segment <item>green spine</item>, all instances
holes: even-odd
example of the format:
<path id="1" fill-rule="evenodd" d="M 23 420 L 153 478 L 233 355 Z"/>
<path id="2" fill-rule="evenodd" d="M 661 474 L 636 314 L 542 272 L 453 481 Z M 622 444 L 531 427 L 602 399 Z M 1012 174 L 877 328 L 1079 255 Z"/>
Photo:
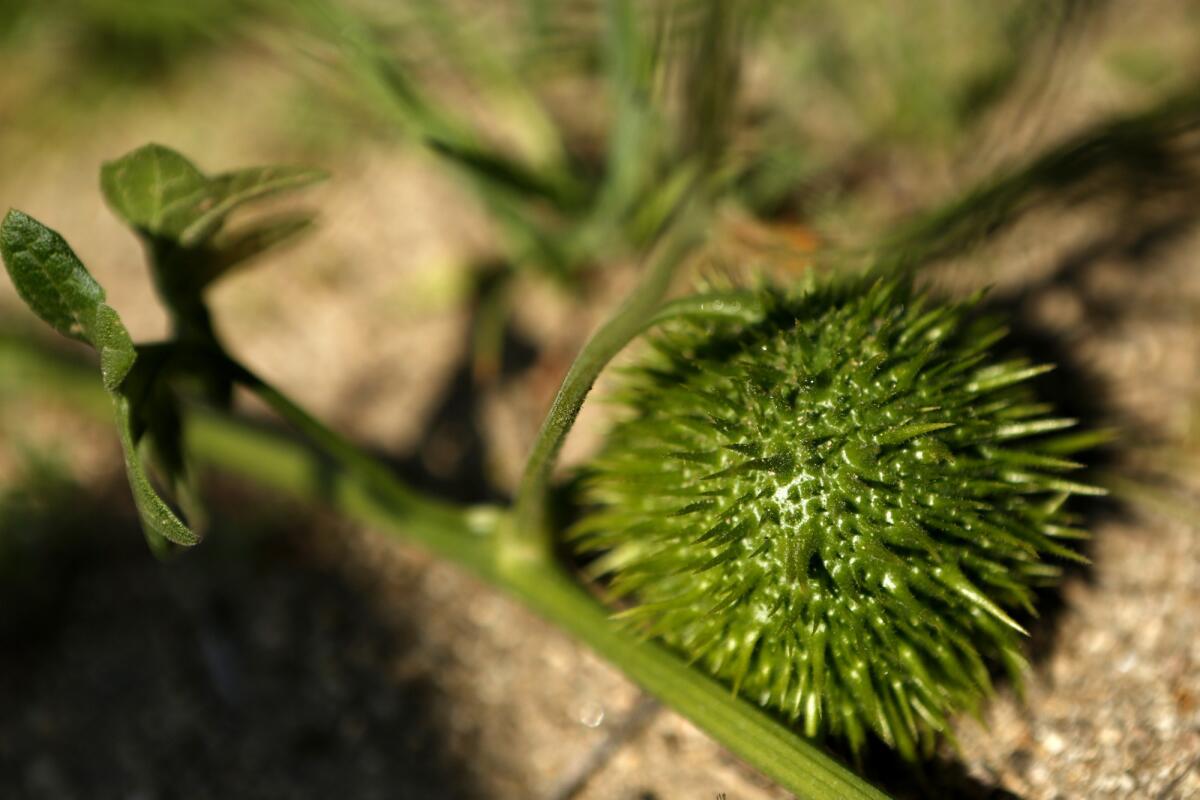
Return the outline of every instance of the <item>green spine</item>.
<path id="1" fill-rule="evenodd" d="M 628 411 L 584 476 L 589 512 L 572 533 L 583 553 L 601 553 L 595 571 L 611 574 L 613 592 L 634 602 L 622 615 L 663 640 L 741 694 L 798 722 L 809 736 L 831 733 L 859 751 L 870 730 L 909 759 L 928 752 L 953 713 L 975 709 L 991 691 L 988 664 L 997 660 L 1019 679 L 1022 629 L 1009 612 L 1033 611 L 1034 587 L 1054 582 L 1061 570 L 1045 558 L 1080 559 L 1068 540 L 1082 537 L 1061 507 L 1067 494 L 1096 491 L 1062 476 L 1079 465 L 1060 458 L 1069 441 L 1046 435 L 1074 424 L 1035 399 L 1029 379 L 1050 368 L 1019 359 L 998 361 L 991 349 L 1005 334 L 1000 324 L 973 314 L 974 303 L 935 304 L 902 279 L 862 279 L 790 293 L 763 289 L 764 319 L 755 323 L 679 321 L 651 339 L 651 351 L 626 372 L 617 399 Z"/>

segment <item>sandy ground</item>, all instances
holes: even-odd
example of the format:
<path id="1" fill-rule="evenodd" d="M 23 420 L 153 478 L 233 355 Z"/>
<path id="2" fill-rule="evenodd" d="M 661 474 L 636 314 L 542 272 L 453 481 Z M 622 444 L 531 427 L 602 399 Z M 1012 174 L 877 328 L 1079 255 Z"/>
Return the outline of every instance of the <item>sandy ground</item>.
<path id="1" fill-rule="evenodd" d="M 44 397 L 7 394 L 0 403 L 0 476 L 14 477 L 20 447 L 59 448 L 87 490 L 47 516 L 62 530 L 0 607 L 0 796 L 23 798 L 407 797 L 520 798 L 772 798 L 785 796 L 677 715 L 657 707 L 617 672 L 509 599 L 410 547 L 215 481 L 221 511 L 205 551 L 162 568 L 143 551 L 106 430 L 80 420 Z M 508 488 L 566 360 L 629 281 L 620 269 L 593 288 L 596 300 L 583 311 L 546 286 L 523 286 L 517 333 L 533 353 L 495 392 L 474 402 L 462 398 L 470 262 L 488 255 L 490 235 L 481 210 L 420 154 L 367 144 L 339 157 L 334 180 L 306 197 L 324 212 L 320 230 L 305 243 L 225 282 L 212 296 L 220 329 L 247 362 L 345 432 L 398 456 L 437 486 L 471 499 Z M 1081 506 L 1093 532 L 1090 569 L 1076 571 L 1046 602 L 1031 642 L 1031 671 L 1023 698 L 1005 686 L 982 718 L 957 724 L 958 747 L 915 776 L 881 753 L 871 754 L 866 771 L 894 793 L 910 797 L 1185 798 L 1200 796 L 1200 536 L 1194 520 L 1119 500 Z M 1172 475 L 1179 498 L 1200 498 L 1196 465 L 1200 343 L 1200 236 L 1194 223 L 1196 196 L 1183 192 L 1131 214 L 1104 201 L 1048 210 L 967 265 L 948 265 L 937 277 L 954 292 L 994 283 L 991 303 L 1013 314 L 1018 339 L 1037 356 L 1064 364 L 1048 390 L 1091 422 L 1118 424 L 1125 432 L 1112 469 L 1151 466 Z M 204 87 L 192 84 L 87 136 L 66 135 L 50 155 L 12 133 L 0 196 L 66 233 L 139 340 L 163 333 L 135 243 L 105 211 L 93 177 L 99 163 L 149 139 L 171 143 L 212 169 L 277 158 L 291 140 L 280 114 L 244 115 L 246 105 L 270 107 L 290 78 L 256 60 L 219 65 Z M 603 428 L 603 408 L 591 405 L 568 454 L 577 460 Z M 234 85 L 248 68 L 263 78 L 242 83 L 236 108 L 214 87 Z M 0 310 L 21 318 L 9 285 L 0 280 Z"/>

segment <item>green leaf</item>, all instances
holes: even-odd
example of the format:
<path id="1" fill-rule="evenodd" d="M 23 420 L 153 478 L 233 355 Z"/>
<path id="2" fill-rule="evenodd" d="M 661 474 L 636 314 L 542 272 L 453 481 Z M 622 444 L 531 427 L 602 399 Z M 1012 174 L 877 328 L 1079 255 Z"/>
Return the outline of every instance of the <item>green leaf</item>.
<path id="1" fill-rule="evenodd" d="M 228 270 L 231 265 L 252 256 L 289 237 L 308 224 L 308 216 L 302 224 L 294 218 L 283 224 L 272 220 L 220 242 L 213 241 L 231 212 L 247 203 L 324 179 L 325 173 L 315 169 L 290 166 L 254 167 L 208 176 L 180 153 L 158 144 L 148 144 L 106 164 L 101 169 L 101 188 L 111 208 L 140 235 L 146 245 L 157 290 L 170 313 L 175 338 L 214 344 L 215 336 L 203 294 L 204 289 Z"/>
<path id="2" fill-rule="evenodd" d="M 147 540 L 153 550 L 161 553 L 164 549 L 164 540 L 185 546 L 191 546 L 199 543 L 200 537 L 181 521 L 175 513 L 160 496 L 147 476 L 138 448 L 133 429 L 133 412 L 131 400 L 121 392 L 112 393 L 119 437 L 123 451 L 127 477 Z"/>
<path id="3" fill-rule="evenodd" d="M 188 546 L 199 542 L 199 536 L 185 525 L 155 490 L 146 473 L 138 448 L 140 436 L 134 426 L 140 401 L 147 396 L 147 379 L 127 381 L 137 362 L 137 351 L 117 312 L 105 303 L 105 293 L 60 235 L 26 214 L 12 209 L 0 225 L 0 254 L 20 295 L 37 315 L 63 334 L 89 343 L 99 352 L 102 381 L 112 400 L 128 477 L 146 536 L 153 550 L 162 551 L 166 541 Z M 185 482 L 183 469 L 167 469 L 172 484 L 180 488 Z M 178 441 L 159 441 L 158 449 L 177 453 Z"/>
<path id="4" fill-rule="evenodd" d="M 112 392 L 117 391 L 132 368 L 137 357 L 136 350 L 129 334 L 114 309 L 106 304 L 101 304 L 96 314 L 95 338 L 92 343 L 98 351 L 100 356 L 102 378 L 105 388 Z"/>
<path id="5" fill-rule="evenodd" d="M 147 144 L 116 160 L 104 164 L 101 169 L 101 187 L 106 199 L 117 214 L 135 229 L 152 235 L 175 239 L 197 218 L 209 195 L 209 181 L 201 171 L 185 157 L 173 150 L 158 144 Z"/>
<path id="6" fill-rule="evenodd" d="M 231 269 L 268 251 L 286 243 L 312 228 L 314 220 L 312 214 L 302 213 L 276 215 L 244 229 L 222 235 L 220 239 L 214 242 L 215 256 L 208 262 L 206 270 L 199 280 L 201 287 L 208 285 L 225 274 Z"/>
<path id="7" fill-rule="evenodd" d="M 22 212 L 11 209 L 0 224 L 0 252 L 19 295 L 38 316 L 64 335 L 94 344 L 97 311 L 105 299 L 105 292 L 90 275 L 62 237 Z"/>
<path id="8" fill-rule="evenodd" d="M 309 168 L 288 166 L 253 167 L 208 177 L 183 155 L 160 144 L 148 144 L 104 165 L 101 170 L 101 188 L 111 207 L 124 220 L 142 233 L 171 240 L 188 249 L 202 244 L 217 231 L 229 213 L 242 204 L 276 193 L 311 184 L 326 178 L 325 172 Z"/>
<path id="9" fill-rule="evenodd" d="M 319 182 L 328 176 L 325 172 L 311 168 L 290 166 L 270 166 L 249 168 L 222 174 L 209 179 L 207 194 L 201 205 L 195 208 L 195 216 L 181 232 L 179 238 L 180 243 L 186 247 L 193 246 L 205 240 L 219 227 L 230 212 L 242 204 L 277 193 Z"/>
<path id="10" fill-rule="evenodd" d="M 133 365 L 136 355 L 133 343 L 115 311 L 105 303 L 105 291 L 93 278 L 61 236 L 22 212 L 11 209 L 0 226 L 0 252 L 19 294 L 36 314 L 62 334 L 90 343 L 100 354 L 102 375 L 105 387 L 111 391 L 116 390 Z"/>

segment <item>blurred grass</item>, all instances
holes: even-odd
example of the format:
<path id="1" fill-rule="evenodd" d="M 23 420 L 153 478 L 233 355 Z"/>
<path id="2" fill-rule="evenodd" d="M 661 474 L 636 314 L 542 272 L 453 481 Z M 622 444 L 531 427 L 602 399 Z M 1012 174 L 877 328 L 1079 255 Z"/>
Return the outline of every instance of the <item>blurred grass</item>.
<path id="1" fill-rule="evenodd" d="M 880 214 L 860 196 L 863 184 L 887 179 L 897 161 L 941 171 L 979 141 L 982 129 L 1007 105 L 1018 119 L 1056 82 L 1059 56 L 1073 37 L 1093 35 L 1101 40 L 1090 57 L 1117 88 L 1128 110 L 1194 81 L 1200 64 L 1175 55 L 1200 44 L 1197 33 L 1178 33 L 1170 50 L 1135 36 L 1090 33 L 1111 2 L 1016 0 L 988 4 L 914 0 L 900 9 L 882 0 L 855 3 L 705 0 L 513 0 L 506 2 L 414 0 L 394 4 L 366 0 L 192 0 L 180 3 L 146 3 L 139 0 L 0 0 L 0 54 L 15 67 L 0 85 L 0 116 L 10 127 L 60 110 L 54 121 L 81 128 L 90 113 L 107 113 L 94 98 L 137 97 L 179 77 L 185 67 L 247 50 L 272 52 L 298 77 L 291 128 L 302 145 L 337 153 L 365 135 L 427 145 L 479 195 L 505 232 L 510 261 L 561 276 L 643 244 L 692 170 L 711 174 L 725 197 L 758 217 L 831 221 L 831 239 L 857 227 L 878 228 Z"/>
<path id="2" fill-rule="evenodd" d="M 914 0 L 900 10 L 884 0 L 842 4 L 819 0 L 514 0 L 498 3 L 475 0 L 266 0 L 190 0 L 184 3 L 145 3 L 138 0 L 0 0 L 0 54 L 11 67 L 0 79 L 0 150 L 23 134 L 23 147 L 65 148 L 105 118 L 176 97 L 214 77 L 210 66 L 251 55 L 237 81 L 256 82 L 265 57 L 291 77 L 273 90 L 286 96 L 273 108 L 279 140 L 333 167 L 367 140 L 423 152 L 478 200 L 492 223 L 498 242 L 475 268 L 489 276 L 463 304 L 489 308 L 489 330 L 502 331 L 518 273 L 552 281 L 586 303 L 590 272 L 637 258 L 686 195 L 701 191 L 741 222 L 732 228 L 764 244 L 752 260 L 805 263 L 814 248 L 828 264 L 882 260 L 910 267 L 965 251 L 1002 233 L 1037 204 L 1087 191 L 1128 198 L 1143 184 L 1193 172 L 1170 140 L 1185 137 L 1197 121 L 1200 38 L 1200 2 L 1173 7 L 1174 23 L 1126 17 L 1119 0 L 1013 0 L 989 4 Z M 1056 105 L 1075 86 L 1085 95 L 1095 83 L 1105 103 L 1059 120 Z M 487 337 L 476 345 L 480 360 L 495 363 L 502 355 Z"/>
<path id="3" fill-rule="evenodd" d="M 0 40 L 10 47 L 19 46 L 30 38 L 55 43 L 67 60 L 66 69 L 79 76 L 90 74 L 95 82 L 140 83 L 159 80 L 174 68 L 233 35 L 261 11 L 260 5 L 246 0 L 189 0 L 185 2 L 148 3 L 137 0 L 4 0 L 0 7 Z"/>
<path id="4" fill-rule="evenodd" d="M 908 268 L 972 250 L 1048 199 L 1077 197 L 1082 190 L 1129 198 L 1141 183 L 1192 172 L 1165 139 L 1188 135 L 1162 119 L 1196 120 L 1197 95 L 1189 92 L 1199 73 L 1200 3 L 1181 4 L 1172 13 L 1192 26 L 1135 19 L 1126 32 L 1119 0 L 1016 0 L 987 4 L 916 0 L 899 9 L 884 0 L 842 4 L 819 0 L 514 0 L 498 3 L 475 0 L 265 0 L 191 0 L 185 3 L 145 3 L 133 0 L 1 0 L 0 55 L 13 66 L 0 80 L 0 150 L 22 135 L 21 158 L 37 157 L 37 147 L 65 148 L 105 118 L 168 103 L 207 81 L 224 80 L 233 100 L 271 64 L 283 68 L 279 103 L 246 112 L 278 115 L 272 134 L 283 146 L 334 168 L 365 142 L 419 150 L 477 199 L 494 228 L 496 247 L 472 267 L 486 276 L 461 303 L 489 311 L 475 343 L 475 375 L 495 374 L 519 276 L 548 280 L 585 304 L 594 271 L 636 260 L 686 196 L 701 191 L 737 222 L 729 230 L 757 245 L 736 250 L 738 260 L 803 265 L 815 249 L 824 263 L 860 265 L 876 260 Z M 1102 85 L 1106 103 L 1068 122 L 1054 113 L 1067 85 Z M 234 61 L 245 73 L 216 73 L 213 66 Z"/>

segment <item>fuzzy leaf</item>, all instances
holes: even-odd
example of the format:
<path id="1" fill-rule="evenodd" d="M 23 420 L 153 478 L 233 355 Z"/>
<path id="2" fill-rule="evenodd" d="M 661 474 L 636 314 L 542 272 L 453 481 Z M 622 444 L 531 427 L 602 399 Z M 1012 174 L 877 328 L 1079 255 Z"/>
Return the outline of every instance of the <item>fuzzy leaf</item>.
<path id="1" fill-rule="evenodd" d="M 323 171 L 310 168 L 290 166 L 270 166 L 243 169 L 215 176 L 208 181 L 207 193 L 201 205 L 194 209 L 195 216 L 180 233 L 179 240 L 185 247 L 193 246 L 203 241 L 217 229 L 232 210 L 245 203 L 277 193 L 309 185 L 323 180 L 328 176 Z"/>
<path id="2" fill-rule="evenodd" d="M 19 295 L 38 316 L 62 334 L 95 345 L 97 311 L 105 299 L 104 291 L 88 272 L 62 237 L 27 215 L 14 209 L 9 211 L 0 226 L 0 252 Z"/>
<path id="3" fill-rule="evenodd" d="M 290 166 L 251 167 L 208 177 L 184 156 L 159 144 L 147 144 L 101 167 L 101 188 L 112 209 L 140 235 L 145 242 L 159 293 L 170 312 L 176 338 L 210 342 L 216 337 L 202 292 L 236 263 L 260 253 L 308 226 L 309 216 L 265 221 L 219 243 L 212 241 L 232 211 L 252 201 L 322 180 L 326 174 L 316 169 Z"/>
<path id="4" fill-rule="evenodd" d="M 179 518 L 158 493 L 149 479 L 145 470 L 133 429 L 133 411 L 130 398 L 116 391 L 112 396 L 115 412 L 118 434 L 122 448 L 127 476 L 145 535 L 152 549 L 160 553 L 164 547 L 163 540 L 184 546 L 191 546 L 200 542 L 200 537 L 185 524 Z"/>
<path id="5" fill-rule="evenodd" d="M 313 227 L 313 215 L 305 213 L 279 215 L 258 223 L 246 229 L 223 235 L 216 244 L 217 256 L 213 259 L 212 268 L 203 283 L 208 284 L 225 273 L 231 268 L 290 241 Z"/>
<path id="6" fill-rule="evenodd" d="M 117 391 L 135 363 L 137 356 L 135 347 L 128 332 L 114 309 L 106 304 L 101 304 L 96 314 L 95 337 L 93 344 L 98 350 L 100 357 L 102 378 L 105 388 L 111 392 Z"/>
<path id="7" fill-rule="evenodd" d="M 134 429 L 135 404 L 127 381 L 137 362 L 137 352 L 127 331 L 115 310 L 105 303 L 105 293 L 59 234 L 19 211 L 13 210 L 8 213 L 0 227 L 0 253 L 20 295 L 36 314 L 61 333 L 91 344 L 99 352 L 102 381 L 113 402 L 118 433 L 123 450 L 126 470 L 147 540 L 155 551 L 163 549 L 164 540 L 183 545 L 194 545 L 200 538 L 183 523 L 159 495 L 148 478 L 138 451 L 138 436 Z M 144 383 L 133 394 L 138 398 L 145 397 Z M 169 448 L 177 448 L 178 442 L 165 442 Z"/>
<path id="8" fill-rule="evenodd" d="M 184 156 L 162 145 L 148 144 L 104 165 L 101 170 L 101 185 L 104 195 L 115 212 L 130 225 L 144 234 L 168 239 L 188 248 L 201 244 L 217 230 L 231 211 L 243 204 L 276 193 L 311 184 L 326 178 L 325 172 L 309 168 L 289 166 L 256 167 L 238 170 L 208 177 Z"/>
<path id="9" fill-rule="evenodd" d="M 147 144 L 116 160 L 104 164 L 101 169 L 101 188 L 111 207 L 127 223 L 141 232 L 177 240 L 185 229 L 201 214 L 209 195 L 209 181 L 194 164 L 177 152 L 159 144 Z"/>

